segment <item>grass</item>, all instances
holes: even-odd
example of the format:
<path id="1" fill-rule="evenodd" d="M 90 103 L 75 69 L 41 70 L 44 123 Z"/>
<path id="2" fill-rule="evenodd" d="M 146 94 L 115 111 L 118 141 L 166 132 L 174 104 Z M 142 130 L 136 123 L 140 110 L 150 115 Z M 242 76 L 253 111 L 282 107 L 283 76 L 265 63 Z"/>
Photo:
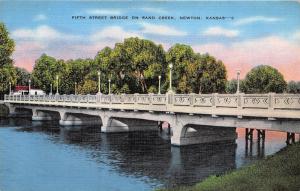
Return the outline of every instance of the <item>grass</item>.
<path id="1" fill-rule="evenodd" d="M 163 191 L 172 191 L 170 190 L 179 191 L 300 191 L 300 144 L 299 142 L 283 149 L 277 153 L 262 160 L 255 163 L 255 164 L 245 167 L 239 169 L 218 177 L 214 176 L 209 177 L 202 182 L 195 185 L 191 187 L 183 187 L 172 189 L 167 189 Z"/>

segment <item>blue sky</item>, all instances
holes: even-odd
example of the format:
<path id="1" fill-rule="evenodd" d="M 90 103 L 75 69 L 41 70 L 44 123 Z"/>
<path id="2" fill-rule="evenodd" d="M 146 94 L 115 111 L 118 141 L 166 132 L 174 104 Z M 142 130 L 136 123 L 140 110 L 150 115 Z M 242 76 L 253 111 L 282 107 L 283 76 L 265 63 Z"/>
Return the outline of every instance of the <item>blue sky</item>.
<path id="1" fill-rule="evenodd" d="M 98 2 L 94 1 L 0 1 L 0 21 L 5 23 L 12 37 L 16 42 L 16 50 L 13 56 L 16 64 L 30 70 L 33 66 L 36 59 L 43 53 L 62 59 L 87 58 L 93 58 L 99 50 L 106 46 L 113 47 L 116 42 L 121 42 L 125 38 L 135 36 L 152 40 L 157 43 L 163 45 L 166 50 L 176 43 L 190 44 L 196 52 L 205 53 L 207 52 L 224 62 L 229 72 L 229 78 L 233 77 L 236 69 L 241 69 L 244 74 L 253 66 L 261 64 L 269 64 L 281 70 L 287 79 L 295 79 L 300 80 L 300 75 L 295 72 L 295 66 L 299 71 L 300 59 L 297 53 L 300 49 L 300 2 L 275 1 L 257 2 L 258 1 L 220 2 L 190 1 L 186 2 L 172 1 L 145 1 L 141 2 L 121 1 Z M 89 20 L 87 16 L 128 16 L 129 20 Z M 132 20 L 131 16 L 156 16 L 155 20 Z M 181 20 L 179 16 L 200 16 L 202 20 Z M 209 16 L 222 16 L 229 17 L 224 20 L 205 19 Z M 173 16 L 175 20 L 159 20 L 158 16 Z M 72 16 L 86 16 L 87 19 L 81 20 L 72 19 Z"/>

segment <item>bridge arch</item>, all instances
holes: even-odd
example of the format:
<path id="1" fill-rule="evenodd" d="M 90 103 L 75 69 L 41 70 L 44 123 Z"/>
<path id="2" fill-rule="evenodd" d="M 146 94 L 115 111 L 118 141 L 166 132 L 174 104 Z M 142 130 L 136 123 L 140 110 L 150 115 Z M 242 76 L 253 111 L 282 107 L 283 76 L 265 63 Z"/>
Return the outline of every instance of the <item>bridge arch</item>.
<path id="1" fill-rule="evenodd" d="M 59 124 L 62 126 L 68 126 L 87 125 L 100 125 L 102 124 L 102 120 L 100 116 L 101 115 L 93 114 L 95 115 L 79 112 L 75 112 L 69 111 L 71 112 L 60 112 L 61 120 L 60 118 Z"/>
<path id="2" fill-rule="evenodd" d="M 102 132 L 119 132 L 138 131 L 157 131 L 158 129 L 158 122 L 154 120 L 149 120 L 134 118 L 126 118 L 111 116 L 105 116 L 101 118 L 103 119 L 103 121 L 101 129 Z"/>
<path id="3" fill-rule="evenodd" d="M 45 121 L 56 120 L 56 121 L 61 119 L 60 112 L 53 110 L 42 109 L 44 108 L 40 109 L 32 109 L 32 120 L 35 121 Z"/>

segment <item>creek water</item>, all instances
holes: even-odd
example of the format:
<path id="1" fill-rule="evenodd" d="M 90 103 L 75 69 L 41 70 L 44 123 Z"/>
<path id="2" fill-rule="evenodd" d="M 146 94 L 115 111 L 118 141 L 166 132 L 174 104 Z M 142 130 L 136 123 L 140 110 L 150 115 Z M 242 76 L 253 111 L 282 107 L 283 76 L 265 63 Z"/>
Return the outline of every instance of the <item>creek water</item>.
<path id="1" fill-rule="evenodd" d="M 182 147 L 173 147 L 167 139 L 158 132 L 139 132 L 104 134 L 100 132 L 100 127 L 61 128 L 56 122 L 34 123 L 28 118 L 0 118 L 0 191 L 7 191 L 80 191 L 84 190 L 91 191 L 112 191 L 153 190 L 157 188 L 192 185 L 211 175 L 219 175 L 234 169 L 242 167 L 276 152 L 286 146 L 285 139 L 285 133 L 267 131 L 264 148 L 258 147 L 258 141 L 254 138 L 251 149 L 245 147 L 244 129 L 237 127 L 238 138 L 234 141 L 194 145 Z"/>

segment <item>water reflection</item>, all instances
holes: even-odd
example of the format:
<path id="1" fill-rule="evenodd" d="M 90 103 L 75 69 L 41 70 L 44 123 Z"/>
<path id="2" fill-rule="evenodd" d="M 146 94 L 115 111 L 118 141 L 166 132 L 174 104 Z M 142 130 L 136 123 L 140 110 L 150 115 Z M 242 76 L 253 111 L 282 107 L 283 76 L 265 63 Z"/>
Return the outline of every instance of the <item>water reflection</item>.
<path id="1" fill-rule="evenodd" d="M 212 174 L 221 174 L 228 170 L 235 168 L 235 152 L 236 146 L 235 142 L 224 142 L 216 144 L 205 144 L 182 147 L 171 147 L 170 142 L 163 139 L 159 136 L 158 132 L 136 132 L 124 133 L 102 134 L 99 128 L 95 127 L 84 127 L 77 129 L 70 129 L 62 128 L 58 131 L 56 127 L 50 128 L 48 124 L 47 129 L 42 126 L 38 126 L 32 127 L 33 131 L 44 131 L 45 133 L 53 135 L 53 141 L 59 141 L 64 144 L 73 144 L 90 150 L 89 157 L 98 162 L 99 164 L 104 163 L 111 166 L 113 169 L 126 176 L 133 176 L 137 178 L 147 177 L 150 182 L 159 182 L 167 187 L 172 187 L 180 185 L 191 185 L 203 179 Z"/>
<path id="2" fill-rule="evenodd" d="M 170 141 L 162 138 L 158 132 L 137 132 L 123 133 L 105 134 L 101 133 L 99 127 L 64 128 L 59 127 L 58 123 L 49 122 L 45 123 L 32 123 L 29 119 L 7 120 L 0 120 L 4 126 L 23 126 L 15 130 L 20 132 L 37 133 L 46 134 L 50 140 L 49 144 L 53 143 L 59 145 L 63 145 L 62 150 L 67 146 L 75 147 L 75 149 L 84 151 L 83 158 L 86 157 L 85 161 L 81 161 L 78 168 L 89 168 L 88 160 L 96 163 L 97 167 L 108 166 L 111 171 L 125 177 L 141 180 L 147 185 L 153 188 L 162 187 L 170 187 L 186 185 L 191 185 L 202 180 L 208 176 L 222 174 L 227 171 L 248 164 L 253 160 L 276 151 L 262 145 L 258 146 L 257 142 L 246 143 L 244 139 L 243 132 L 239 132 L 239 138 L 235 141 L 185 146 L 186 147 L 171 147 Z M 64 163 L 69 163 L 67 158 L 60 165 L 55 167 L 64 169 Z M 88 184 L 99 184 L 91 179 Z M 111 179 L 110 174 L 107 174 L 107 179 Z M 105 184 L 103 190 L 109 190 L 109 188 L 105 188 Z M 48 161 L 35 161 L 45 163 Z M 278 148 L 283 147 L 280 143 Z M 98 175 L 103 172 L 97 171 Z M 266 142 L 269 139 L 267 135 Z"/>

